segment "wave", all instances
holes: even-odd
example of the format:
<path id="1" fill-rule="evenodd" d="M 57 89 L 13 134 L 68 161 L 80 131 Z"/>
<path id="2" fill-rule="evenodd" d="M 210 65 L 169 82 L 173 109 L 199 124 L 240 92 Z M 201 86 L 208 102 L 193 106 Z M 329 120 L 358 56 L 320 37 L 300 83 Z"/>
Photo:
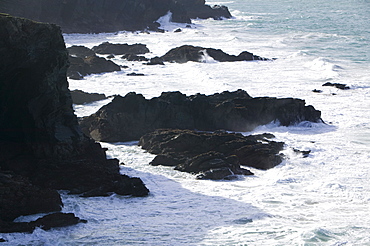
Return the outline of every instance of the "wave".
<path id="1" fill-rule="evenodd" d="M 327 229 L 320 228 L 316 228 L 303 234 L 302 236 L 304 241 L 307 243 L 323 243 L 338 239 L 337 238 L 337 236 L 331 231 Z M 343 245 L 347 243 L 343 242 L 343 244 L 339 244 L 337 243 L 334 245 Z"/>
<path id="2" fill-rule="evenodd" d="M 318 123 L 306 121 L 304 121 L 297 124 L 290 126 L 281 126 L 279 122 L 272 122 L 269 124 L 261 126 L 258 126 L 253 132 L 249 132 L 246 134 L 251 134 L 267 132 L 278 133 L 283 133 L 287 132 L 297 134 L 307 135 L 320 134 L 334 131 L 338 128 L 336 126 L 327 124 L 323 122 Z"/>
<path id="3" fill-rule="evenodd" d="M 170 25 L 172 22 L 171 23 L 172 17 L 172 12 L 170 11 L 168 11 L 167 14 L 159 18 L 157 21 L 161 26 L 162 27 Z"/>
<path id="4" fill-rule="evenodd" d="M 207 53 L 206 49 L 201 51 L 202 53 L 202 58 L 201 56 L 200 62 L 207 63 L 215 63 L 219 62 L 217 61 Z"/>
<path id="5" fill-rule="evenodd" d="M 156 22 L 157 22 L 160 24 L 160 28 L 166 31 L 170 31 L 171 32 L 179 28 L 185 28 L 191 26 L 193 26 L 193 24 L 181 23 L 172 22 L 172 15 L 173 15 L 171 11 L 168 11 L 165 15 L 159 18 Z"/>
<path id="6" fill-rule="evenodd" d="M 305 67 L 314 71 L 318 71 L 323 73 L 322 74 L 328 78 L 338 77 L 340 71 L 344 70 L 345 69 L 341 66 L 332 62 L 332 61 L 326 58 L 320 57 L 318 58 L 316 58 L 313 60 L 305 63 L 304 66 Z"/>

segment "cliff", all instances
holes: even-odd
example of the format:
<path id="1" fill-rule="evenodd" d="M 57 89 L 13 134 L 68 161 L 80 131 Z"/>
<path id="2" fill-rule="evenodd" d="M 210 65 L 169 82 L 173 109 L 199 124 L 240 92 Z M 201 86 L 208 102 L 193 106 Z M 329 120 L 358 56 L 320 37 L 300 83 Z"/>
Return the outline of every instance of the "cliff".
<path id="1" fill-rule="evenodd" d="M 156 30 L 159 25 L 155 21 L 160 17 L 172 11 L 172 19 L 174 22 L 187 23 L 191 22 L 190 18 L 212 18 L 216 19 L 225 18 L 230 18 L 231 15 L 226 7 L 222 6 L 217 6 L 211 7 L 205 4 L 204 0 L 181 1 L 169 0 L 2 0 L 0 3 L 0 12 L 44 22 L 55 23 L 62 27 L 63 32 L 68 33 L 88 33 L 111 32 L 126 30 L 130 31 L 147 29 Z"/>
<path id="2" fill-rule="evenodd" d="M 68 66 L 68 54 L 63 39 L 60 28 L 53 24 L 46 24 L 0 14 L 0 167 L 0 220 L 11 220 L 18 216 L 31 213 L 56 211 L 60 208 L 61 202 L 55 189 L 62 189 L 86 195 L 106 195 L 112 192 L 124 195 L 144 196 L 149 193 L 140 179 L 126 176 L 119 174 L 118 159 L 107 160 L 105 151 L 99 144 L 88 138 L 81 132 L 74 114 L 66 74 Z M 42 199 L 41 194 L 51 199 Z M 33 207 L 25 209 L 25 206 Z"/>

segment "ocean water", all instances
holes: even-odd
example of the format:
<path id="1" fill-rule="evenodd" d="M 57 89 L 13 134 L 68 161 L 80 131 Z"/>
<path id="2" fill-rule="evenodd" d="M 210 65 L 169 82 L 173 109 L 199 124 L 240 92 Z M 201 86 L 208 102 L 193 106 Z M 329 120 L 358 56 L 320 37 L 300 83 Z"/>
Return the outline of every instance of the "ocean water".
<path id="1" fill-rule="evenodd" d="M 33 234 L 0 234 L 9 241 L 2 245 L 337 245 L 370 245 L 370 80 L 370 0 L 309 1 L 295 0 L 236 0 L 232 1 L 206 1 L 210 4 L 222 4 L 227 5 L 235 18 L 227 20 L 194 20 L 191 28 L 170 22 L 170 14 L 160 19 L 167 33 L 129 33 L 125 32 L 87 35 L 75 34 L 65 35 L 66 46 L 77 45 L 94 46 L 106 41 L 114 43 L 144 43 L 151 51 L 150 56 L 161 56 L 170 49 L 185 44 L 221 49 L 227 53 L 236 55 L 245 50 L 260 56 L 277 59 L 273 61 L 239 62 L 221 63 L 205 56 L 202 63 L 168 64 L 161 66 L 147 66 L 137 62 L 128 62 L 116 57 L 114 62 L 130 67 L 119 72 L 91 75 L 80 81 L 70 80 L 70 88 L 113 95 L 134 91 L 150 98 L 160 95 L 162 91 L 180 91 L 188 95 L 198 93 L 211 94 L 228 90 L 244 89 L 252 96 L 294 97 L 304 99 L 310 105 L 321 111 L 325 124 L 302 123 L 296 126 L 284 127 L 273 124 L 262 126 L 247 134 L 270 132 L 275 135 L 277 141 L 284 141 L 286 145 L 284 162 L 271 170 L 263 171 L 252 169 L 254 176 L 242 177 L 233 181 L 215 181 L 197 180 L 190 174 L 178 172 L 169 167 L 153 167 L 147 164 L 155 157 L 138 148 L 137 142 L 119 143 L 102 143 L 108 150 L 109 157 L 119 158 L 122 163 L 122 173 L 142 178 L 152 194 L 145 198 L 132 198 L 115 195 L 103 198 L 82 198 L 61 192 L 65 206 L 63 212 L 74 212 L 77 216 L 89 220 L 87 224 L 45 231 L 38 229 Z M 90 115 L 111 99 L 87 105 L 75 106 L 77 116 Z M 351 90 L 340 90 L 333 87 L 321 87 L 326 82 L 347 84 Z M 292 148 L 312 151 L 306 159 L 294 154 Z M 125 75 L 132 72 L 144 73 L 145 76 L 134 77 Z M 18 221 L 27 221 L 40 215 L 18 218 Z M 179 27 L 184 31 L 178 33 L 172 32 Z M 313 93 L 313 89 L 322 90 L 322 93 Z"/>

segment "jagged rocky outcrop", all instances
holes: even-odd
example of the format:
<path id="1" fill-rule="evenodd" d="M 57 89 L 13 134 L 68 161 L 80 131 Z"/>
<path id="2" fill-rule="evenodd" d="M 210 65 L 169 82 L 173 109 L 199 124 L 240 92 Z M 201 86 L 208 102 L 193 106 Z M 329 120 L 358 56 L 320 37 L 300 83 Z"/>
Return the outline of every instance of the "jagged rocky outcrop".
<path id="1" fill-rule="evenodd" d="M 150 51 L 145 44 L 134 44 L 130 45 L 126 43 L 122 44 L 115 44 L 107 42 L 105 42 L 97 46 L 95 46 L 91 49 L 96 53 L 101 54 L 126 55 L 135 55 L 149 53 Z"/>
<path id="2" fill-rule="evenodd" d="M 68 71 L 68 77 L 74 79 L 81 79 L 86 75 L 96 73 L 119 71 L 120 67 L 111 61 L 108 61 L 101 57 L 97 57 L 96 54 L 111 55 L 124 55 L 120 58 L 130 61 L 147 61 L 146 65 L 164 65 L 164 62 L 168 62 L 185 63 L 189 61 L 197 62 L 201 62 L 209 58 L 222 62 L 247 61 L 261 60 L 264 61 L 273 60 L 267 58 L 261 57 L 253 54 L 247 51 L 243 51 L 238 55 L 230 55 L 219 49 L 199 47 L 200 46 L 185 45 L 171 49 L 164 55 L 160 57 L 147 58 L 144 56 L 140 56 L 140 54 L 145 54 L 150 52 L 150 51 L 145 44 L 114 44 L 107 42 L 102 43 L 102 44 L 95 46 L 91 49 L 81 46 L 73 46 L 68 48 L 71 57 L 69 57 L 71 65 Z"/>
<path id="3" fill-rule="evenodd" d="M 18 222 L 0 221 L 0 233 L 24 232 L 31 232 L 37 227 L 38 227 L 44 230 L 49 230 L 53 228 L 63 227 L 68 226 L 74 225 L 80 223 L 86 223 L 87 221 L 77 217 L 72 213 L 62 213 L 58 212 L 56 213 L 48 214 L 34 221 L 28 222 Z"/>
<path id="4" fill-rule="evenodd" d="M 323 86 L 329 86 L 337 88 L 337 89 L 346 90 L 350 89 L 350 87 L 345 84 L 337 83 L 332 83 L 328 82 L 322 85 Z"/>
<path id="5" fill-rule="evenodd" d="M 140 138 L 139 144 L 144 149 L 153 154 L 157 155 L 150 164 L 155 165 L 174 166 L 176 170 L 197 174 L 199 179 L 211 179 L 216 180 L 220 179 L 231 178 L 235 175 L 254 175 L 250 171 L 241 167 L 241 165 L 266 170 L 276 166 L 281 163 L 283 157 L 278 153 L 283 149 L 284 143 L 270 140 L 268 139 L 274 137 L 272 134 L 267 134 L 244 136 L 242 134 L 230 133 L 219 131 L 213 133 L 188 130 L 160 129 L 153 132 L 146 134 Z"/>
<path id="6" fill-rule="evenodd" d="M 69 67 L 67 73 L 68 78 L 78 80 L 83 79 L 84 76 L 92 74 L 96 74 L 109 72 L 120 71 L 121 67 L 113 62 L 102 57 L 98 57 L 95 52 L 91 49 L 84 46 L 79 46 L 73 45 L 75 46 L 68 47 L 67 50 L 69 54 Z"/>
<path id="7" fill-rule="evenodd" d="M 325 82 L 327 83 L 322 84 L 322 86 L 328 87 L 332 87 L 342 90 L 348 90 L 351 88 L 345 84 L 337 83 Z M 317 93 L 321 93 L 324 91 L 317 89 L 313 89 L 312 92 Z M 336 93 L 331 93 L 331 95 L 336 95 Z"/>
<path id="8" fill-rule="evenodd" d="M 84 104 L 93 102 L 109 98 L 104 94 L 96 93 L 88 93 L 81 90 L 72 90 L 71 92 L 70 90 L 72 100 L 74 104 Z"/>
<path id="9" fill-rule="evenodd" d="M 72 108 L 72 102 L 66 75 L 68 64 L 68 53 L 59 27 L 53 24 L 45 24 L 0 14 L 0 77 L 0 177 L 2 184 L 1 189 L 5 189 L 0 195 L 0 208 L 7 208 L 6 204 L 13 204 L 12 199 L 21 199 L 21 203 L 8 209 L 0 210 L 0 220 L 8 221 L 18 215 L 42 212 L 60 209 L 60 202 L 57 198 L 55 189 L 62 189 L 87 196 L 92 195 L 107 195 L 113 192 L 124 195 L 144 196 L 148 194 L 148 190 L 140 179 L 119 174 L 119 160 L 106 158 L 105 150 L 100 145 L 84 135 L 80 129 Z M 24 208 L 29 203 L 35 203 L 34 210 L 30 211 Z M 41 194 L 45 194 L 45 199 L 41 199 Z M 9 209 L 13 215 L 9 217 Z M 39 194 L 31 197 L 35 193 Z M 13 186 L 19 184 L 19 187 Z"/>
<path id="10" fill-rule="evenodd" d="M 90 49 L 84 46 L 74 46 L 68 47 L 70 65 L 67 72 L 67 75 L 70 79 L 81 80 L 85 75 L 104 73 L 117 71 L 121 71 L 121 67 L 115 63 L 102 57 L 97 56 L 97 54 L 110 55 L 110 56 L 106 58 L 114 58 L 114 55 L 124 55 L 124 58 L 128 60 L 136 60 L 147 61 L 146 57 L 139 57 L 138 54 L 144 54 L 150 52 L 146 45 L 142 44 L 114 44 L 107 42 L 101 44 Z"/>
<path id="11" fill-rule="evenodd" d="M 84 58 L 79 57 L 69 56 L 69 61 L 70 65 L 68 70 L 67 72 L 67 76 L 71 79 L 79 80 L 84 78 L 82 77 L 92 74 L 106 73 L 108 72 L 121 71 L 121 67 L 113 62 L 102 57 L 99 57 L 95 55 L 91 55 L 93 56 L 88 56 Z"/>
<path id="12" fill-rule="evenodd" d="M 87 57 L 96 55 L 96 53 L 91 49 L 87 47 L 83 46 L 74 45 L 72 46 L 67 48 L 67 50 L 70 56 L 82 58 L 86 58 Z"/>
<path id="13" fill-rule="evenodd" d="M 206 19 L 210 18 L 218 20 L 225 18 L 225 19 L 233 17 L 232 16 L 226 6 L 216 5 L 212 6 L 208 5 L 205 4 L 206 0 L 178 0 L 184 7 L 186 10 L 189 17 L 189 18 L 194 19 L 198 18 L 202 19 Z"/>
<path id="14" fill-rule="evenodd" d="M 133 54 L 128 54 L 123 56 L 122 55 L 121 59 L 124 59 L 128 61 L 148 61 L 151 59 L 144 57 L 146 56 L 141 56 Z"/>
<path id="15" fill-rule="evenodd" d="M 191 23 L 191 18 L 212 18 L 217 19 L 226 18 L 230 18 L 231 15 L 226 6 L 215 6 L 211 7 L 205 4 L 205 0 L 91 0 L 87 1 L 83 0 L 2 0 L 0 7 L 0 12 L 7 13 L 16 16 L 23 17 L 39 21 L 58 24 L 65 33 L 88 33 L 111 32 L 127 30 L 128 31 L 143 30 L 147 29 L 152 30 L 158 30 L 159 25 L 156 20 L 170 11 L 172 14 L 172 21 L 183 23 Z"/>
<path id="16" fill-rule="evenodd" d="M 274 121 L 279 122 L 281 125 L 286 126 L 298 123 L 302 121 L 309 121 L 316 122 L 321 121 L 320 117 L 321 113 L 312 106 L 306 106 L 305 101 L 300 99 L 286 98 L 260 97 L 253 98 L 246 92 L 242 90 L 232 92 L 217 93 L 209 96 L 199 94 L 187 96 L 179 92 L 164 92 L 160 97 L 156 97 L 149 100 L 144 98 L 142 94 L 129 93 L 125 96 L 116 96 L 112 102 L 99 109 L 96 113 L 84 118 L 80 121 L 80 125 L 84 133 L 99 141 L 113 142 L 137 140 L 145 134 L 160 128 L 185 129 L 194 129 L 208 131 L 212 131 L 221 129 L 233 131 L 252 131 L 256 126 L 267 124 Z"/>
<path id="17" fill-rule="evenodd" d="M 189 45 L 184 45 L 179 47 L 173 48 L 160 58 L 164 61 L 169 62 L 185 63 L 189 61 L 199 62 L 203 60 L 205 56 L 211 57 L 215 60 L 222 62 L 242 61 L 265 60 L 271 60 L 269 59 L 254 55 L 252 53 L 245 51 L 241 52 L 238 56 L 228 54 L 219 49 L 201 47 Z"/>

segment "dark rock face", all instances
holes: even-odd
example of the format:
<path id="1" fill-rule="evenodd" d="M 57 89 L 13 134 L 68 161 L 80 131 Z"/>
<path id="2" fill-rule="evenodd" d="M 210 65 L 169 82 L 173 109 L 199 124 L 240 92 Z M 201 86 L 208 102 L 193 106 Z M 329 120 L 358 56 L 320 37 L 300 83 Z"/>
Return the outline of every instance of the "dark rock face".
<path id="1" fill-rule="evenodd" d="M 269 134 L 246 136 L 240 134 L 228 133 L 220 131 L 213 133 L 190 131 L 192 130 L 179 130 L 161 129 L 147 134 L 140 138 L 139 145 L 149 152 L 157 155 L 155 159 L 150 164 L 157 165 L 174 166 L 176 170 L 197 174 L 199 179 L 224 179 L 236 174 L 243 175 L 252 175 L 251 172 L 240 167 L 240 165 L 252 167 L 265 170 L 280 164 L 282 160 L 282 156 L 278 154 L 283 148 L 284 143 L 267 140 L 273 136 Z"/>
<path id="2" fill-rule="evenodd" d="M 97 46 L 95 46 L 91 49 L 96 53 L 101 54 L 126 55 L 133 55 L 144 54 L 150 52 L 146 45 L 142 44 L 135 44 L 131 45 L 125 44 L 114 44 L 107 42 L 105 42 Z"/>
<path id="3" fill-rule="evenodd" d="M 49 189 L 63 189 L 80 193 L 101 189 L 103 193 L 116 192 L 121 194 L 142 196 L 148 194 L 148 190 L 140 180 L 119 174 L 118 160 L 107 160 L 105 151 L 99 144 L 88 138 L 82 133 L 78 125 L 77 118 L 73 113 L 71 96 L 68 87 L 66 76 L 68 65 L 68 53 L 65 47 L 60 28 L 52 24 L 44 24 L 0 14 L 0 82 L 0 172 L 8 184 L 19 184 L 18 188 L 12 187 L 1 193 L 0 202 L 12 204 L 12 199 L 17 199 L 16 195 L 6 194 L 18 189 L 20 194 L 31 193 L 24 198 L 30 203 L 37 199 L 34 206 L 35 210 L 29 211 L 23 208 L 24 202 L 20 205 L 10 218 L 6 210 L 2 210 L 0 214 L 0 220 L 8 221 L 16 215 L 41 212 L 48 210 L 60 211 L 60 202 Z M 25 180 L 29 180 L 31 184 L 16 182 L 18 175 L 22 176 Z M 40 194 L 34 196 L 34 200 L 26 198 L 37 192 Z M 39 197 L 44 194 L 45 200 Z M 13 177 L 15 181 L 8 181 Z"/>
<path id="4" fill-rule="evenodd" d="M 274 121 L 280 122 L 281 125 L 286 126 L 305 121 L 319 122 L 321 113 L 310 106 L 305 106 L 305 101 L 300 99 L 286 98 L 281 99 L 268 97 L 252 98 L 244 90 L 239 90 L 234 92 L 226 92 L 214 94 L 209 96 L 198 94 L 191 96 L 187 96 L 179 92 L 164 92 L 161 96 L 147 100 L 141 94 L 129 93 L 124 97 L 116 96 L 111 103 L 104 106 L 91 116 L 85 117 L 81 120 L 80 125 L 83 131 L 94 139 L 101 141 L 112 142 L 136 140 L 145 134 L 160 128 L 185 129 L 194 129 L 208 131 L 212 131 L 221 129 L 233 131 L 252 131 L 256 126 L 267 124 Z"/>
<path id="5" fill-rule="evenodd" d="M 217 6 L 213 7 L 205 5 L 205 1 L 192 0 L 194 1 L 156 0 L 92 0 L 88 1 L 82 0 L 51 0 L 47 1 L 41 0 L 14 0 L 10 1 L 3 1 L 0 7 L 0 12 L 44 22 L 55 23 L 62 27 L 63 32 L 68 33 L 88 33 L 111 32 L 126 30 L 129 31 L 149 29 L 150 30 L 158 30 L 159 24 L 155 22 L 160 17 L 172 11 L 172 21 L 183 23 L 191 23 L 190 18 L 211 18 L 218 19 L 231 17 L 230 13 L 226 7 Z"/>
<path id="6" fill-rule="evenodd" d="M 70 64 L 67 74 L 68 77 L 72 79 L 77 79 L 75 80 L 82 79 L 85 75 L 104 73 L 108 72 L 121 71 L 121 70 L 120 66 L 109 60 L 104 59 L 106 58 L 95 56 L 97 55 L 91 55 L 93 56 L 88 56 L 84 58 L 69 56 L 69 60 Z"/>
<path id="7" fill-rule="evenodd" d="M 70 91 L 73 103 L 76 104 L 81 104 L 90 103 L 96 101 L 102 100 L 108 98 L 104 95 L 106 94 L 93 93 L 89 93 L 79 90 L 72 90 L 74 91 Z"/>
<path id="8" fill-rule="evenodd" d="M 191 61 L 197 62 L 201 61 L 204 55 L 208 55 L 214 59 L 221 62 L 241 61 L 264 60 L 268 60 L 270 59 L 260 57 L 246 51 L 242 52 L 238 56 L 230 55 L 226 53 L 219 49 L 207 48 L 199 47 L 188 45 L 184 45 L 179 47 L 172 49 L 165 54 L 165 55 L 161 57 L 163 61 L 171 62 L 184 63 Z"/>
<path id="9" fill-rule="evenodd" d="M 5 173 L 0 173 L 0 220 L 11 221 L 22 215 L 28 215 L 38 213 L 44 213 L 56 211 L 59 211 L 63 205 L 59 194 L 56 190 L 41 188 L 30 183 L 28 179 L 19 175 L 15 175 L 10 172 Z"/>
<path id="10" fill-rule="evenodd" d="M 82 154 L 66 160 L 44 159 L 39 161 L 37 172 L 32 174 L 30 178 L 33 183 L 40 186 L 50 188 L 61 190 L 67 190 L 75 194 L 82 194 L 82 196 L 107 196 L 113 193 L 121 195 L 129 195 L 141 197 L 148 195 L 148 190 L 140 179 L 136 178 L 131 178 L 125 175 L 119 175 L 118 159 L 112 159 L 109 160 L 105 159 L 105 150 L 101 148 L 100 143 L 88 144 L 83 150 L 81 146 Z"/>
<path id="11" fill-rule="evenodd" d="M 65 75 L 68 64 L 68 55 L 59 28 L 54 25 L 41 24 L 23 19 L 15 18 L 5 15 L 0 15 L 0 38 L 1 55 L 0 68 L 1 83 L 0 98 L 1 117 L 0 126 L 0 138 L 2 142 L 25 144 L 30 142 L 55 143 L 51 144 L 29 146 L 37 157 L 49 156 L 53 152 L 57 142 L 71 142 L 73 138 L 81 139 L 82 135 L 76 124 L 76 118 L 71 107 L 71 100 Z"/>

